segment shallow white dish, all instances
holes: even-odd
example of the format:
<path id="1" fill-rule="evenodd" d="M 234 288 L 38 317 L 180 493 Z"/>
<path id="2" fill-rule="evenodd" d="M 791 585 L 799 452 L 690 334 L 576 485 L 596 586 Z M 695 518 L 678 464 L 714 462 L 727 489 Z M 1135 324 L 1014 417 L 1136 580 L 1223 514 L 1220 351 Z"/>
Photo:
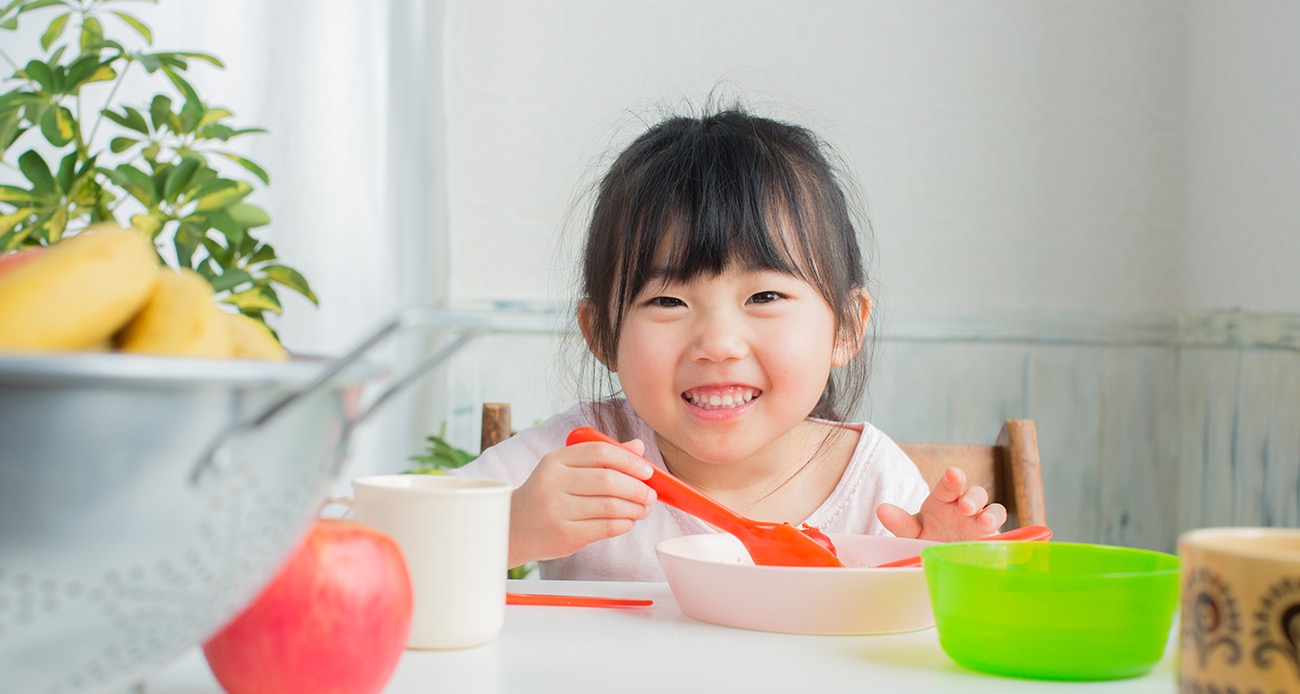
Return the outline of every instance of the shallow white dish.
<path id="1" fill-rule="evenodd" d="M 685 614 L 699 620 L 726 626 L 775 632 L 834 635 L 896 633 L 932 627 L 935 623 L 922 568 L 868 568 L 873 565 L 914 555 L 935 542 L 879 536 L 831 534 L 844 568 L 755 566 L 740 542 L 732 534 L 716 533 L 677 537 L 660 542 L 655 549 L 675 598 Z"/>

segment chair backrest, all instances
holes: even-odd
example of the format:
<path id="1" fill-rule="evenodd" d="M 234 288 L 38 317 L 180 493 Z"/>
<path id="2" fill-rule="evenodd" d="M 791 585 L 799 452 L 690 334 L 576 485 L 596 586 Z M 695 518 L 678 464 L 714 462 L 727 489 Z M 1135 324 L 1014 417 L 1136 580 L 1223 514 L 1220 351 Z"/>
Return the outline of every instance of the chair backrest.
<path id="1" fill-rule="evenodd" d="M 1005 422 L 994 443 L 989 445 L 912 443 L 899 443 L 902 449 L 918 467 L 926 481 L 931 487 L 947 467 L 957 467 L 965 471 L 969 483 L 981 485 L 989 492 L 991 501 L 1001 503 L 1007 508 L 1010 516 L 1006 529 L 1028 525 L 1046 525 L 1046 512 L 1035 424 L 1030 419 L 1012 419 Z"/>
<path id="2" fill-rule="evenodd" d="M 480 451 L 484 451 L 496 444 L 509 438 L 513 433 L 512 429 L 510 404 L 504 403 L 484 403 L 482 409 Z"/>
<path id="3" fill-rule="evenodd" d="M 901 443 L 901 447 L 919 468 L 930 487 L 948 467 L 957 467 L 966 472 L 969 484 L 978 484 L 989 491 L 991 501 L 1002 503 L 1008 510 L 1010 517 L 1006 529 L 1027 525 L 1046 525 L 1046 515 L 1035 425 L 1031 419 L 1015 419 L 1006 421 L 993 445 Z M 510 405 L 505 403 L 484 403 L 482 412 L 481 451 L 512 436 Z"/>

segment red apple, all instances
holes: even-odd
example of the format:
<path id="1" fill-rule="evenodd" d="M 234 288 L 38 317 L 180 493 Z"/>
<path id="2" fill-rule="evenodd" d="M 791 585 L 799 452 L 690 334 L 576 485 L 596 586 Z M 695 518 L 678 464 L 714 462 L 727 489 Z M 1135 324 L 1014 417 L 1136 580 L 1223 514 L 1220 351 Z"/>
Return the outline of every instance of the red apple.
<path id="1" fill-rule="evenodd" d="M 356 522 L 322 519 L 257 599 L 202 647 L 217 682 L 230 694 L 258 692 L 311 692 L 315 694 L 366 694 L 380 692 L 392 674 L 405 647 L 412 620 L 412 590 L 406 563 L 396 543 L 385 534 Z"/>

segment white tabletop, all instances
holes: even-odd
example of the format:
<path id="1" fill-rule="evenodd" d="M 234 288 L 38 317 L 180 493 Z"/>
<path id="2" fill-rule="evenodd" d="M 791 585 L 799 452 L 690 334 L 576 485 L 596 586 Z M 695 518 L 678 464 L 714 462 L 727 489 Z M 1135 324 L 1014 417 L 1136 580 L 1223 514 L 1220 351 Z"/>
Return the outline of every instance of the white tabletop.
<path id="1" fill-rule="evenodd" d="M 1170 693 L 1176 691 L 1171 647 L 1162 662 L 1145 677 L 1105 682 L 1057 683 L 990 676 L 966 670 L 952 662 L 940 648 L 934 628 L 905 634 L 870 636 L 806 636 L 749 631 L 704 623 L 683 615 L 665 583 L 563 582 L 565 581 L 511 581 L 513 591 L 653 599 L 651 608 L 508 607 L 503 632 L 490 644 L 465 650 L 436 652 L 406 651 L 385 692 L 400 694 L 527 692 L 531 694 L 637 693 L 682 694 L 693 692 L 847 692 L 998 694 L 1043 692 Z M 148 694 L 221 694 L 197 647 L 150 678 L 147 685 Z"/>

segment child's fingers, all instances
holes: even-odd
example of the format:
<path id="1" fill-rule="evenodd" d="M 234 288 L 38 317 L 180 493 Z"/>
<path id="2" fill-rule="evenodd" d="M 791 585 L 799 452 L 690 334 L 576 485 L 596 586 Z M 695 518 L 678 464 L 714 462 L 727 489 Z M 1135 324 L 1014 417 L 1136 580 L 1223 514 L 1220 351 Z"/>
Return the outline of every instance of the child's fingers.
<path id="1" fill-rule="evenodd" d="M 643 451 L 645 445 L 636 439 L 623 446 L 597 442 L 580 443 L 563 449 L 565 464 L 571 467 L 599 467 L 611 469 L 640 480 L 648 479 L 653 474 L 653 466 L 637 453 L 624 446 L 638 444 Z"/>
<path id="2" fill-rule="evenodd" d="M 976 517 L 977 526 L 982 530 L 990 533 L 995 532 L 1006 522 L 1008 514 L 1006 509 L 1002 504 L 994 503 L 986 506 Z"/>
<path id="3" fill-rule="evenodd" d="M 640 520 L 649 515 L 651 505 L 612 496 L 588 497 L 573 497 L 567 516 L 571 523 L 581 523 L 589 521 L 618 519 L 633 521 Z"/>
<path id="4" fill-rule="evenodd" d="M 595 498 L 615 498 L 622 499 L 642 505 L 648 505 L 656 499 L 655 492 L 641 480 L 619 471 L 605 468 L 580 468 L 569 470 L 569 480 L 566 486 L 566 492 L 575 496 Z"/>
<path id="5" fill-rule="evenodd" d="M 988 505 L 989 501 L 989 497 L 987 492 L 983 487 L 977 486 L 973 486 L 965 491 L 960 497 L 958 501 L 958 507 L 960 511 L 966 515 L 974 515 L 978 513 Z"/>
<path id="6" fill-rule="evenodd" d="M 966 490 L 966 477 L 964 472 L 958 468 L 952 467 L 947 469 L 935 484 L 931 492 L 931 497 L 937 501 L 944 503 L 951 503 L 957 501 Z"/>
<path id="7" fill-rule="evenodd" d="M 898 506 L 888 503 L 883 503 L 877 507 L 876 513 L 878 518 L 886 529 L 897 537 L 904 538 L 916 538 L 920 535 L 922 528 L 917 517 Z"/>

